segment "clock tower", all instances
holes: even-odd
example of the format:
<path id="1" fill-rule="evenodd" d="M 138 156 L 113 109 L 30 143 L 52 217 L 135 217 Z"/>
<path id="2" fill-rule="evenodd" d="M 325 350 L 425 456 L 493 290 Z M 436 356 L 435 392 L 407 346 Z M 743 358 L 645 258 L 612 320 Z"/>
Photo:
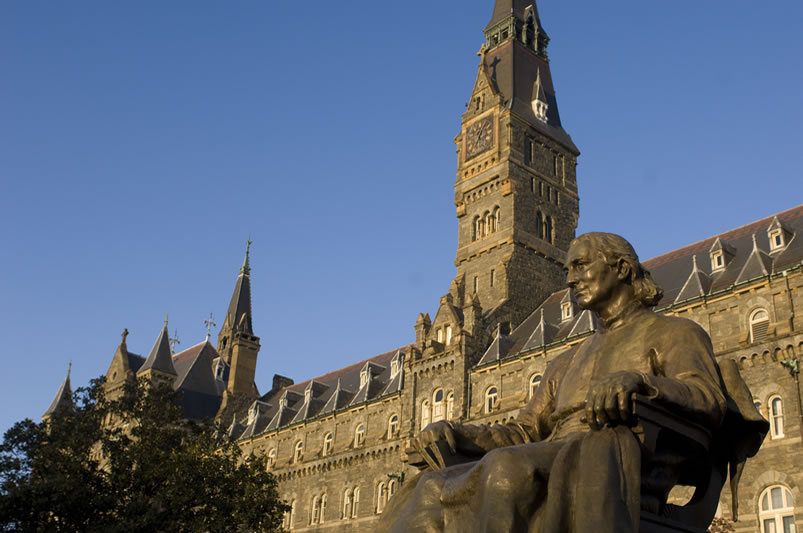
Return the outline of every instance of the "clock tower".
<path id="1" fill-rule="evenodd" d="M 570 241 L 574 238 L 578 217 L 578 195 L 575 170 L 579 152 L 561 124 L 547 53 L 548 37 L 541 23 L 534 0 L 496 0 L 491 20 L 484 31 L 486 39 L 479 52 L 480 62 L 477 77 L 466 112 L 462 116 L 461 131 L 455 139 L 458 158 L 455 188 L 455 202 L 458 221 L 457 277 L 452 286 L 453 296 L 462 301 L 478 301 L 487 325 L 516 326 L 550 294 L 564 285 L 563 263 Z"/>

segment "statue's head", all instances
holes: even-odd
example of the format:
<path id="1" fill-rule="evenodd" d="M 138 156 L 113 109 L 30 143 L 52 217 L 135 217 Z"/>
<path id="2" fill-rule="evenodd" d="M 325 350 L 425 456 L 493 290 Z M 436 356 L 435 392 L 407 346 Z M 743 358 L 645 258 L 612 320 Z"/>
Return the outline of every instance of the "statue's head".
<path id="1" fill-rule="evenodd" d="M 574 292 L 580 306 L 584 308 L 594 308 L 595 304 L 623 284 L 628 285 L 632 288 L 633 297 L 646 306 L 654 306 L 664 294 L 661 288 L 652 281 L 649 273 L 639 261 L 638 256 L 629 242 L 619 235 L 599 232 L 591 232 L 582 235 L 573 240 L 570 246 L 567 264 L 567 282 Z"/>

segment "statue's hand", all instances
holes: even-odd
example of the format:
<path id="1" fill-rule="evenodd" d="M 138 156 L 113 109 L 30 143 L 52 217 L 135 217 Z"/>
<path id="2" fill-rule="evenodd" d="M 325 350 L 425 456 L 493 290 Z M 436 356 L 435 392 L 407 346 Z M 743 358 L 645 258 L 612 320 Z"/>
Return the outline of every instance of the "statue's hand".
<path id="1" fill-rule="evenodd" d="M 429 445 L 437 441 L 446 441 L 452 453 L 456 455 L 457 445 L 457 437 L 454 426 L 449 422 L 444 420 L 432 423 L 424 428 L 417 438 L 417 443 L 421 450 Z"/>
<path id="2" fill-rule="evenodd" d="M 591 387 L 586 397 L 585 408 L 585 417 L 591 429 L 598 429 L 606 424 L 631 423 L 633 418 L 632 409 L 632 399 L 633 393 L 644 393 L 646 388 L 645 377 L 641 373 L 624 371 L 611 374 L 592 383 Z"/>

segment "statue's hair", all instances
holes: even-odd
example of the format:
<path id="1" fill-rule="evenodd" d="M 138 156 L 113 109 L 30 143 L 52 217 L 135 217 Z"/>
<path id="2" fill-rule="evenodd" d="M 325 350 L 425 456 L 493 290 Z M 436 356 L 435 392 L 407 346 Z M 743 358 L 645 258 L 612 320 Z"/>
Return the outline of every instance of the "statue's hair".
<path id="1" fill-rule="evenodd" d="M 652 279 L 648 270 L 640 263 L 637 255 L 631 244 L 624 238 L 615 234 L 600 232 L 591 232 L 581 235 L 572 241 L 571 246 L 583 242 L 588 242 L 603 258 L 608 265 L 615 266 L 621 259 L 630 265 L 630 282 L 634 289 L 634 294 L 644 305 L 653 306 L 657 304 L 663 295 L 663 290 Z"/>

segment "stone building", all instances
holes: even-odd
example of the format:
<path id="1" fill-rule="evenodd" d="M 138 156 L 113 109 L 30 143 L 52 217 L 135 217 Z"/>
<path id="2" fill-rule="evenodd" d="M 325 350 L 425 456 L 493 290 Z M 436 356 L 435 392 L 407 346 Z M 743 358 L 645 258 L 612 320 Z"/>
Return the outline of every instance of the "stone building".
<path id="1" fill-rule="evenodd" d="M 458 155 L 454 200 L 458 225 L 457 274 L 432 317 L 422 313 L 415 321 L 412 343 L 300 383 L 276 375 L 269 391 L 261 395 L 253 381 L 260 345 L 252 324 L 248 250 L 215 348 L 209 339 L 173 356 L 164 326 L 148 358 L 129 353 L 124 338 L 106 374 L 111 393 L 137 375 L 167 381 L 183 393 L 185 412 L 191 418 L 216 417 L 245 450 L 267 455 L 283 496 L 293 508 L 285 518 L 285 528 L 296 531 L 371 531 L 390 496 L 416 471 L 405 463 L 408 441 L 430 422 L 444 419 L 481 424 L 506 421 L 515 416 L 533 394 L 549 361 L 593 332 L 598 319 L 588 311 L 580 312 L 564 283 L 563 262 L 580 216 L 576 169 L 578 150 L 561 124 L 547 53 L 549 41 L 533 0 L 496 0 L 485 34 L 476 80 L 455 141 Z M 771 431 L 757 457 L 748 463 L 741 482 L 739 531 L 794 531 L 789 524 L 803 523 L 803 452 L 801 399 L 796 366 L 803 353 L 803 320 L 795 313 L 803 307 L 803 205 L 643 262 L 666 292 L 656 310 L 696 321 L 710 333 L 717 357 L 736 359 L 763 415 L 771 422 Z M 721 513 L 731 513 L 728 491 L 722 496 Z M 67 381 L 48 412 L 57 409 Z"/>

